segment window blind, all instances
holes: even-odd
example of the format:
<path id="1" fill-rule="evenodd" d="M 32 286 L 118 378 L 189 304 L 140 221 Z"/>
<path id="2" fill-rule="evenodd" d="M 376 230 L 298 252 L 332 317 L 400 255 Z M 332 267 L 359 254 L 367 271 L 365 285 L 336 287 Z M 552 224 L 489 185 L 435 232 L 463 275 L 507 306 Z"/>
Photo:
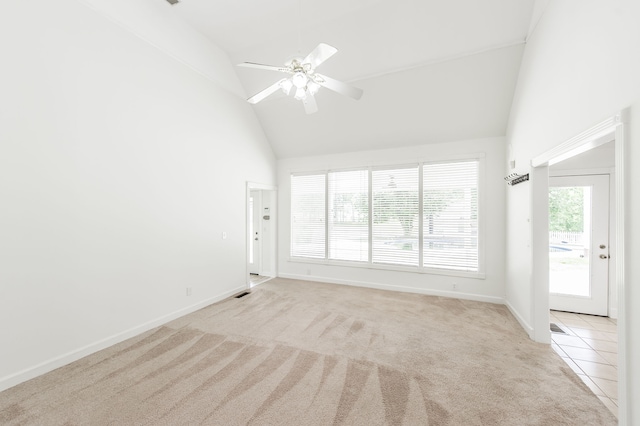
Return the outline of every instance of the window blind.
<path id="1" fill-rule="evenodd" d="M 419 254 L 418 236 L 419 232 L 419 189 L 418 166 L 413 167 L 377 170 L 372 170 L 372 212 L 373 216 L 372 233 L 372 262 L 392 264 L 418 266 Z"/>
<path id="2" fill-rule="evenodd" d="M 325 173 L 312 175 L 291 175 L 291 256 L 315 258 L 325 258 L 325 197 L 326 177 Z"/>
<path id="3" fill-rule="evenodd" d="M 427 268 L 439 268 L 472 271 L 478 271 L 478 160 L 428 164 L 423 165 L 423 266 Z"/>
<path id="4" fill-rule="evenodd" d="M 381 167 L 374 169 L 349 170 L 291 175 L 291 256 L 323 259 L 474 272 L 480 272 L 478 231 L 479 223 L 478 204 L 480 160 L 472 159 L 399 167 Z"/>
<path id="5" fill-rule="evenodd" d="M 368 170 L 355 170 L 351 171 L 328 172 L 329 209 L 328 226 L 328 236 L 329 258 L 337 260 L 368 261 L 369 246 L 368 235 L 369 209 L 368 190 Z"/>

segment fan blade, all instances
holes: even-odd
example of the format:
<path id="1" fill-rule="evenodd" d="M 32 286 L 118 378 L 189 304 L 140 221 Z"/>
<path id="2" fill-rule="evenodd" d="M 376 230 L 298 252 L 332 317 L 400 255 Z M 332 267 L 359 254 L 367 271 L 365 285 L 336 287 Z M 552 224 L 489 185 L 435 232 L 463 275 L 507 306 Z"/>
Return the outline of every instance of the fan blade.
<path id="1" fill-rule="evenodd" d="M 313 95 L 309 94 L 308 94 L 303 101 L 304 106 L 305 108 L 306 114 L 312 114 L 318 111 L 318 109 L 316 101 Z"/>
<path id="2" fill-rule="evenodd" d="M 360 99 L 363 93 L 363 90 L 323 75 L 319 74 L 315 74 L 315 82 L 322 86 L 327 88 L 340 94 L 348 96 L 358 100 Z"/>
<path id="3" fill-rule="evenodd" d="M 285 66 L 275 66 L 256 63 L 249 62 L 245 62 L 243 63 L 237 64 L 237 66 L 244 67 L 260 69 L 289 73 L 291 72 L 290 68 Z"/>
<path id="4" fill-rule="evenodd" d="M 282 79 L 251 97 L 247 101 L 252 104 L 256 104 L 270 95 L 278 91 L 281 87 L 280 84 L 286 79 Z"/>
<path id="5" fill-rule="evenodd" d="M 312 69 L 314 69 L 332 56 L 337 52 L 337 49 L 334 47 L 324 43 L 320 43 L 317 47 L 304 58 L 301 63 L 304 64 L 310 63 Z"/>

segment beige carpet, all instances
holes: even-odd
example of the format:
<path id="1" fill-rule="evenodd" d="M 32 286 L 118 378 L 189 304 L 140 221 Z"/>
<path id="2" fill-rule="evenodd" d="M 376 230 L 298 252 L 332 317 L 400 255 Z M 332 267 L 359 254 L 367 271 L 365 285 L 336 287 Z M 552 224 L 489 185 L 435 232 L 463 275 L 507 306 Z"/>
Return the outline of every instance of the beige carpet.
<path id="1" fill-rule="evenodd" d="M 226 300 L 1 393 L 0 394 L 0 424 L 55 425 L 333 425 L 616 425 L 614 416 L 548 346 L 532 342 L 504 306 L 412 294 L 277 279 L 263 284 L 246 297 Z"/>

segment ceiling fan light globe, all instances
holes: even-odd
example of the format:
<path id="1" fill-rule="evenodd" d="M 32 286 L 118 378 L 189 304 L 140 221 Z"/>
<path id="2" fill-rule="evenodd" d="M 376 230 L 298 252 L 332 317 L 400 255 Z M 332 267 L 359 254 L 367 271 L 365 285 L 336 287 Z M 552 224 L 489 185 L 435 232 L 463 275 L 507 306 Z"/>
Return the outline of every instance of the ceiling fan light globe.
<path id="1" fill-rule="evenodd" d="M 287 95 L 289 95 L 293 86 L 293 84 L 291 80 L 289 79 L 284 79 L 280 82 L 280 86 L 283 92 Z"/>
<path id="2" fill-rule="evenodd" d="M 319 90 L 321 86 L 315 82 L 311 80 L 310 80 L 307 85 L 307 89 L 310 95 L 316 95 Z"/>
<path id="3" fill-rule="evenodd" d="M 303 100 L 305 99 L 307 95 L 306 91 L 304 87 L 300 87 L 298 88 L 297 89 L 294 98 L 297 100 Z"/>
<path id="4" fill-rule="evenodd" d="M 303 72 L 296 72 L 292 77 L 292 82 L 294 86 L 299 89 L 303 88 L 306 86 L 309 79 L 308 78 Z"/>

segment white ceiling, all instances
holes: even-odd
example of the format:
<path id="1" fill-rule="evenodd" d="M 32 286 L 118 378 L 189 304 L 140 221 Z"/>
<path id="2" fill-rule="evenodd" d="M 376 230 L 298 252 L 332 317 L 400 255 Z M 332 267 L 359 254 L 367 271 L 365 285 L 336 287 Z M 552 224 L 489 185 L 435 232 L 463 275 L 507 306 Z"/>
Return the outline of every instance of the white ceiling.
<path id="1" fill-rule="evenodd" d="M 317 94 L 318 114 L 306 115 L 300 102 L 293 99 L 275 96 L 253 107 L 278 158 L 343 152 L 473 138 L 504 135 L 523 50 L 533 11 L 534 0 L 325 0 L 321 1 L 301 0 L 182 0 L 171 9 L 227 52 L 233 64 L 247 61 L 278 65 L 295 56 L 304 56 L 320 42 L 336 46 L 338 53 L 319 67 L 319 72 L 365 89 L 360 102 L 323 89 Z M 278 73 L 254 69 L 238 68 L 237 73 L 248 95 L 252 95 L 281 78 Z"/>

